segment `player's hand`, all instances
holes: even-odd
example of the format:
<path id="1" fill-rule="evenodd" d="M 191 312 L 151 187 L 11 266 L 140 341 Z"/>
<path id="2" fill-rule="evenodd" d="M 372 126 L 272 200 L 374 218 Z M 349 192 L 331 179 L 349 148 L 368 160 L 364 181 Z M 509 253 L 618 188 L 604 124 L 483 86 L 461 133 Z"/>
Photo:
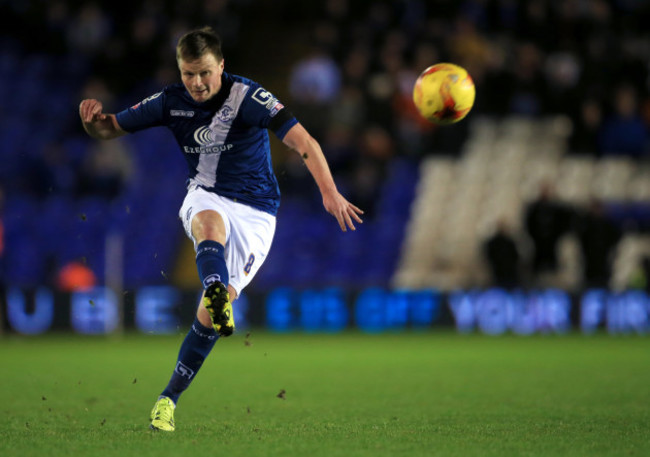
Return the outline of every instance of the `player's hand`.
<path id="1" fill-rule="evenodd" d="M 102 114 L 103 108 L 102 103 L 95 99 L 85 99 L 80 103 L 79 110 L 80 115 L 82 122 L 87 123 L 92 123 L 98 121 L 102 121 L 107 118 L 106 114 Z"/>
<path id="2" fill-rule="evenodd" d="M 346 232 L 349 227 L 352 230 L 356 230 L 354 223 L 355 221 L 361 224 L 363 222 L 359 215 L 364 214 L 363 210 L 348 202 L 337 190 L 323 195 L 323 204 L 328 213 L 334 216 L 337 220 L 342 231 Z"/>

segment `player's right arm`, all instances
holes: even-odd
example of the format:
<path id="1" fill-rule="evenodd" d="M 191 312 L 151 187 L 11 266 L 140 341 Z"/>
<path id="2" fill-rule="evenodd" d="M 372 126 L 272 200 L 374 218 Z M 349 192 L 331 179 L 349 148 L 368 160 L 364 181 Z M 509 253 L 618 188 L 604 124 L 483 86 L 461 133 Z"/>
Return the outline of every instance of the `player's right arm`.
<path id="1" fill-rule="evenodd" d="M 79 111 L 83 126 L 85 130 L 92 138 L 99 139 L 113 139 L 128 133 L 122 129 L 118 123 L 115 114 L 102 113 L 103 107 L 102 103 L 94 99 L 85 99 L 80 103 Z"/>

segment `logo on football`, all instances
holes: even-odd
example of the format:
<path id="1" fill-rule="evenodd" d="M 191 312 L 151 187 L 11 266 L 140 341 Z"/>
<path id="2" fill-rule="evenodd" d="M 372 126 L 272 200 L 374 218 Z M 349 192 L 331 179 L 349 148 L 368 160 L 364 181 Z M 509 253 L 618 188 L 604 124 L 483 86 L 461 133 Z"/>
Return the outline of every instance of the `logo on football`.
<path id="1" fill-rule="evenodd" d="M 438 124 L 449 124 L 457 122 L 466 117 L 474 104 L 475 96 L 475 88 L 472 78 L 465 69 L 457 65 L 449 63 L 439 63 L 429 67 L 420 74 L 413 88 L 413 98 L 415 105 L 422 116 L 429 121 Z"/>

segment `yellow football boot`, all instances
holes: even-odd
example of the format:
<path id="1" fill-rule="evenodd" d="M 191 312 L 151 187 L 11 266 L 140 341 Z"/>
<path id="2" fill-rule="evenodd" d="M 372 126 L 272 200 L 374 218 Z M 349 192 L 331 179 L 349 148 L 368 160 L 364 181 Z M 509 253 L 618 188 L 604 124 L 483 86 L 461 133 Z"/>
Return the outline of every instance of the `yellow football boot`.
<path id="1" fill-rule="evenodd" d="M 169 397 L 162 397 L 157 400 L 151 413 L 151 419 L 150 428 L 154 430 L 170 431 L 170 432 L 175 430 L 174 416 L 175 404 Z"/>
<path id="2" fill-rule="evenodd" d="M 227 289 L 223 283 L 216 281 L 209 286 L 205 291 L 203 303 L 209 313 L 215 330 L 222 336 L 228 336 L 232 335 L 235 329 L 235 325 L 232 307 Z"/>

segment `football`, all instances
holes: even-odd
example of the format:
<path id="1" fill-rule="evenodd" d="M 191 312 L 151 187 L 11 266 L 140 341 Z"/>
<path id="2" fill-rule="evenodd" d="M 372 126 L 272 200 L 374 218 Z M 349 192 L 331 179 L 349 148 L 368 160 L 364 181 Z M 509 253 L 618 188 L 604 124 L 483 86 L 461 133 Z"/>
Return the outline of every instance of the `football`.
<path id="1" fill-rule="evenodd" d="M 414 103 L 421 115 L 430 122 L 437 124 L 450 124 L 455 123 L 466 117 L 474 104 L 475 96 L 475 88 L 472 78 L 464 68 L 451 63 L 438 63 L 427 68 L 420 74 L 415 83 L 413 90 L 413 97 Z"/>

